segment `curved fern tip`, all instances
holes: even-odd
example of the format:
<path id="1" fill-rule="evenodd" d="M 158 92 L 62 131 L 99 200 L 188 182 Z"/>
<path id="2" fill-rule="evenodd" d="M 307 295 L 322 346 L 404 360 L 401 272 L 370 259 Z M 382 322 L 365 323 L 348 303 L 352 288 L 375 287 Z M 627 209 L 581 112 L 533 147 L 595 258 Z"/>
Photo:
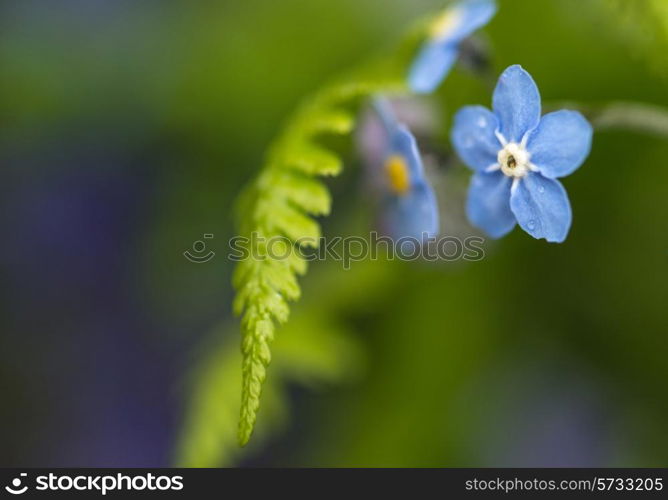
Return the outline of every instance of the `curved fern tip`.
<path id="1" fill-rule="evenodd" d="M 245 425 L 243 421 L 240 421 L 237 438 L 238 438 L 238 443 L 240 447 L 245 447 L 248 443 L 253 432 L 253 428 Z"/>

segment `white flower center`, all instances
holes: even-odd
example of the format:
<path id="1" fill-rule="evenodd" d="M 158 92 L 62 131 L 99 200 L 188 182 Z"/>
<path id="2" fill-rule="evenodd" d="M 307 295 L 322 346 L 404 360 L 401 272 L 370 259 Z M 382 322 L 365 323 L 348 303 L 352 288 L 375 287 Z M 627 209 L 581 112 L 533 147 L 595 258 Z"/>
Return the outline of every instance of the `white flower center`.
<path id="1" fill-rule="evenodd" d="M 520 178 L 526 175 L 531 168 L 530 159 L 530 154 L 526 149 L 523 144 L 513 143 L 507 143 L 498 153 L 497 159 L 501 170 L 507 176 L 516 178 Z"/>

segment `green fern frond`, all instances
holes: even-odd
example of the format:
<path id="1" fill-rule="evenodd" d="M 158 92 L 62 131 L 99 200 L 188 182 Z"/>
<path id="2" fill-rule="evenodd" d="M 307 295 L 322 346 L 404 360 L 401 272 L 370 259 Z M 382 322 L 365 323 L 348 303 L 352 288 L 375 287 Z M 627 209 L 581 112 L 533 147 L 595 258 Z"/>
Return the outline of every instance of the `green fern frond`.
<path id="1" fill-rule="evenodd" d="M 253 432 L 263 384 L 271 357 L 270 346 L 277 326 L 286 322 L 289 314 L 288 302 L 299 298 L 300 290 L 296 277 L 306 272 L 307 264 L 295 251 L 286 259 L 271 258 L 263 241 L 284 236 L 294 248 L 300 245 L 317 247 L 321 232 L 319 223 L 312 217 L 330 214 L 331 198 L 328 190 L 319 178 L 339 175 L 344 164 L 337 154 L 323 146 L 320 140 L 326 134 L 349 134 L 355 125 L 355 108 L 363 98 L 378 93 L 393 94 L 406 92 L 405 76 L 408 62 L 428 22 L 423 22 L 410 35 L 393 56 L 351 76 L 326 87 L 302 104 L 269 150 L 265 166 L 256 180 L 242 198 L 240 224 L 241 234 L 252 240 L 252 257 L 238 264 L 233 282 L 236 289 L 235 312 L 241 315 L 242 345 L 242 400 L 238 434 L 239 445 L 245 445 Z"/>
<path id="2" fill-rule="evenodd" d="M 214 331 L 211 337 L 218 343 L 206 349 L 203 361 L 197 364 L 197 368 L 188 384 L 188 400 L 186 416 L 176 450 L 175 465 L 181 467 L 213 467 L 234 465 L 242 452 L 236 444 L 236 433 L 239 410 L 238 388 L 242 378 L 241 373 L 242 358 L 237 345 L 234 325 L 224 325 Z M 319 310 L 301 312 L 284 330 L 274 346 L 277 360 L 272 378 L 267 381 L 263 390 L 263 410 L 266 416 L 257 430 L 260 440 L 277 431 L 285 424 L 289 410 L 286 404 L 286 384 L 293 382 L 311 387 L 338 383 L 353 376 L 361 370 L 363 361 L 362 352 L 352 335 L 333 320 L 338 315 Z"/>
<path id="3" fill-rule="evenodd" d="M 320 226 L 311 216 L 328 215 L 331 205 L 331 197 L 326 187 L 316 176 L 335 176 L 342 170 L 342 160 L 332 152 L 317 144 L 317 138 L 324 133 L 348 134 L 354 125 L 354 118 L 343 106 L 351 100 L 376 92 L 389 92 L 403 89 L 403 79 L 389 79 L 377 84 L 356 84 L 346 83 L 328 88 L 300 110 L 271 151 L 268 163 L 253 187 L 254 201 L 243 216 L 242 227 L 246 235 L 254 234 L 267 240 L 279 236 L 287 237 L 290 241 L 317 246 L 320 235 Z M 260 242 L 253 249 L 255 257 L 239 263 L 235 273 L 234 287 L 238 290 L 234 308 L 238 314 L 242 314 L 242 346 L 243 362 L 242 403 L 239 427 L 239 443 L 244 446 L 250 438 L 259 408 L 262 385 L 266 377 L 266 369 L 271 359 L 269 344 L 273 339 L 277 322 L 282 325 L 287 319 L 289 310 L 287 301 L 299 299 L 300 291 L 295 275 L 306 273 L 306 263 L 297 252 L 292 252 L 289 260 L 274 260 Z"/>

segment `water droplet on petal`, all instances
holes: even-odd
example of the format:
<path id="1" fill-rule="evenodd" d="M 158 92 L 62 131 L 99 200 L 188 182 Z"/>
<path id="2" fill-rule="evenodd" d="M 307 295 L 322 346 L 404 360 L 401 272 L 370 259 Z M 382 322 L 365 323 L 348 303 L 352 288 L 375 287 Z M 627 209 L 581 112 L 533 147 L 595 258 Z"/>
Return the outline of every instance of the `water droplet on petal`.
<path id="1" fill-rule="evenodd" d="M 545 190 L 544 186 L 540 185 L 538 188 L 538 192 L 542 194 L 543 192 L 544 194 Z"/>
<path id="2" fill-rule="evenodd" d="M 531 219 L 533 220 L 529 220 L 527 225 L 528 225 L 529 230 L 533 231 L 535 229 L 536 225 L 535 220 Z"/>
<path id="3" fill-rule="evenodd" d="M 480 117 L 477 122 L 478 127 L 483 128 L 485 128 L 487 125 L 487 121 L 484 117 Z"/>

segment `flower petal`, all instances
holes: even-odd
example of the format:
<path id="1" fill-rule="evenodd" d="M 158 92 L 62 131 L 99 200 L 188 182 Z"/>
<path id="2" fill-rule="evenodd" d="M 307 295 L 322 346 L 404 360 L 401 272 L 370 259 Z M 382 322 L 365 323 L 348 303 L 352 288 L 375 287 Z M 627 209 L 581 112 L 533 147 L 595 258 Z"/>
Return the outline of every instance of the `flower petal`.
<path id="1" fill-rule="evenodd" d="M 502 147 L 495 134 L 498 124 L 496 116 L 489 110 L 481 106 L 467 106 L 458 111 L 454 119 L 454 124 L 451 134 L 451 140 L 457 153 L 464 163 L 474 170 L 482 171 L 497 163 L 498 152 Z"/>
<path id="2" fill-rule="evenodd" d="M 409 73 L 409 86 L 416 93 L 430 93 L 434 91 L 447 75 L 457 59 L 459 51 L 458 44 L 476 30 L 489 22 L 497 10 L 496 2 L 492 0 L 465 0 L 451 7 L 447 8 L 433 25 L 431 35 L 414 60 Z"/>
<path id="3" fill-rule="evenodd" d="M 516 220 L 510 208 L 510 196 L 512 180 L 500 172 L 500 171 L 488 173 L 478 172 L 473 177 L 469 189 L 466 209 L 468 217 L 472 224 L 486 232 L 491 238 L 500 238 L 512 230 L 516 224 Z"/>
<path id="4" fill-rule="evenodd" d="M 413 181 L 418 181 L 424 178 L 422 159 L 416 141 L 413 135 L 405 125 L 401 124 L 397 124 L 395 131 L 390 139 L 390 143 L 391 154 L 401 155 L 406 161 L 410 171 L 410 176 Z"/>
<path id="5" fill-rule="evenodd" d="M 493 109 L 499 120 L 499 130 L 508 142 L 520 142 L 526 133 L 532 131 L 539 123 L 541 112 L 540 94 L 532 77 L 520 65 L 514 65 L 506 69 L 500 77 L 493 95 Z"/>
<path id="6" fill-rule="evenodd" d="M 458 48 L 454 45 L 434 42 L 430 42 L 423 47 L 412 65 L 409 74 L 409 85 L 412 91 L 416 93 L 431 93 L 436 89 L 447 75 L 454 64 L 458 56 Z"/>
<path id="7" fill-rule="evenodd" d="M 544 176 L 550 178 L 562 177 L 568 175 L 577 169 L 584 161 L 590 152 L 593 132 L 591 125 L 579 112 L 566 110 L 562 110 L 544 115 L 537 129 L 532 133 L 528 143 L 527 148 L 531 155 L 531 162 L 538 167 Z"/>
<path id="8" fill-rule="evenodd" d="M 460 40 L 467 37 L 480 28 L 488 24 L 497 11 L 497 6 L 495 0 L 469 0 L 463 4 L 463 19 L 456 31 L 456 35 Z"/>
<path id="9" fill-rule="evenodd" d="M 569 200 L 566 191 L 559 181 L 547 178 L 538 173 L 530 173 L 521 179 L 512 191 L 510 199 L 510 206 L 517 219 L 517 221 L 524 230 L 535 238 L 543 238 L 550 242 L 563 242 L 568 234 L 572 219 L 572 214 Z"/>
<path id="10" fill-rule="evenodd" d="M 438 235 L 439 229 L 439 213 L 435 195 L 431 187 L 425 182 L 417 182 L 405 196 L 392 196 L 387 199 L 383 217 L 383 228 L 394 240 L 405 237 L 410 237 L 422 242 L 425 237 L 432 238 Z"/>
<path id="11" fill-rule="evenodd" d="M 450 43 L 457 43 L 470 35 L 475 31 L 485 25 L 490 21 L 497 11 L 496 1 L 492 0 L 465 0 L 446 9 L 443 14 L 436 22 L 432 40 L 444 41 Z"/>

